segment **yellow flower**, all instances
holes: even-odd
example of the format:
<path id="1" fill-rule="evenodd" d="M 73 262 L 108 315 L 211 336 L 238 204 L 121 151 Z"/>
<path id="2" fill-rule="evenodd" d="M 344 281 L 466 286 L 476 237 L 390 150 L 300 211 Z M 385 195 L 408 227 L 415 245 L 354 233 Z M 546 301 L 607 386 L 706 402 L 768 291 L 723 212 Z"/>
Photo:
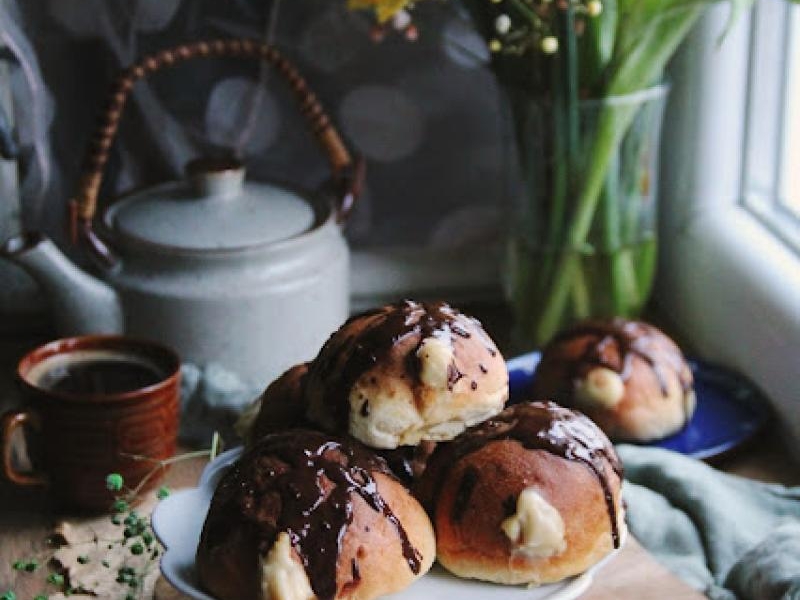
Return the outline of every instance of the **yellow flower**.
<path id="1" fill-rule="evenodd" d="M 348 9 L 370 9 L 374 11 L 379 22 L 383 23 L 389 20 L 398 12 L 411 3 L 411 0 L 348 0 Z"/>

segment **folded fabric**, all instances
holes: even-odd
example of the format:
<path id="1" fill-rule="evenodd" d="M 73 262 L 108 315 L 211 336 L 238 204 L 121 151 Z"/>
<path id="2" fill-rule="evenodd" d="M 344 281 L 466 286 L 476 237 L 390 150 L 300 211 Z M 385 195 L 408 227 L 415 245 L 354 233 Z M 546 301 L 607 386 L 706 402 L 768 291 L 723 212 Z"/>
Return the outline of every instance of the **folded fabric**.
<path id="1" fill-rule="evenodd" d="M 800 600 L 800 489 L 761 483 L 720 472 L 703 463 L 680 454 L 656 448 L 621 445 L 617 447 L 625 467 L 626 483 L 622 492 L 627 505 L 627 519 L 631 532 L 657 559 L 679 577 L 714 600 Z"/>
<path id="2" fill-rule="evenodd" d="M 233 445 L 240 439 L 234 427 L 242 411 L 256 399 L 262 390 L 250 387 L 236 374 L 217 364 L 212 363 L 201 368 L 193 364 L 183 363 L 181 371 L 181 413 L 179 437 L 182 443 L 192 446 L 207 447 L 214 432 L 219 433 L 227 445 Z"/>

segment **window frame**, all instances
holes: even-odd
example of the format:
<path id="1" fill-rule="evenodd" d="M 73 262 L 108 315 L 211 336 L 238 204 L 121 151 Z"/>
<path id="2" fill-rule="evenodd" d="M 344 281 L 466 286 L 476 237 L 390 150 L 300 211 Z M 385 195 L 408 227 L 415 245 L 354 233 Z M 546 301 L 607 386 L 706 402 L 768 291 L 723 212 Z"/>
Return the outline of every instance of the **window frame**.
<path id="1" fill-rule="evenodd" d="M 800 47 L 800 34 L 792 32 L 793 26 L 800 24 L 800 8 L 783 0 L 763 0 L 754 5 L 750 28 L 746 124 L 741 189 L 741 204 L 796 252 L 800 253 L 800 216 L 786 206 L 788 199 L 786 180 L 789 136 L 788 131 L 790 83 L 794 77 L 800 77 L 800 61 L 796 55 Z M 781 83 L 776 88 L 772 83 L 777 80 Z M 800 144 L 800 138 L 793 143 Z"/>
<path id="2" fill-rule="evenodd" d="M 729 14 L 729 7 L 723 2 L 708 11 L 673 61 L 670 71 L 673 81 L 672 97 L 667 111 L 661 172 L 661 267 L 655 299 L 668 321 L 675 325 L 694 351 L 712 361 L 728 365 L 750 377 L 770 399 L 796 458 L 800 459 L 800 387 L 796 376 L 800 371 L 800 258 L 742 204 L 742 172 L 745 154 L 752 13 L 739 21 L 720 44 Z"/>

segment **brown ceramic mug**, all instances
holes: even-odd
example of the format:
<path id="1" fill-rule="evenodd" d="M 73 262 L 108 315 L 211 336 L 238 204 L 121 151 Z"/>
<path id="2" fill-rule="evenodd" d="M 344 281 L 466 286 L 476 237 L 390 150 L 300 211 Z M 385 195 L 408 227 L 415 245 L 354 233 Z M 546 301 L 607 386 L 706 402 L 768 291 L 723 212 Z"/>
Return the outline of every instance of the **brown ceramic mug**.
<path id="1" fill-rule="evenodd" d="M 120 472 L 129 488 L 135 487 L 162 460 L 175 455 L 179 402 L 180 360 L 173 351 L 152 342 L 120 336 L 83 336 L 52 341 L 30 352 L 19 361 L 17 376 L 28 406 L 5 413 L 1 420 L 3 472 L 10 481 L 23 486 L 45 486 L 63 508 L 103 511 L 110 507 L 115 494 L 106 488 L 106 475 Z M 33 468 L 31 472 L 21 472 L 13 463 L 12 433 L 19 428 L 25 428 L 25 439 Z M 147 481 L 145 489 L 154 486 L 160 477 L 158 473 Z M 135 459 L 134 454 L 151 460 Z"/>

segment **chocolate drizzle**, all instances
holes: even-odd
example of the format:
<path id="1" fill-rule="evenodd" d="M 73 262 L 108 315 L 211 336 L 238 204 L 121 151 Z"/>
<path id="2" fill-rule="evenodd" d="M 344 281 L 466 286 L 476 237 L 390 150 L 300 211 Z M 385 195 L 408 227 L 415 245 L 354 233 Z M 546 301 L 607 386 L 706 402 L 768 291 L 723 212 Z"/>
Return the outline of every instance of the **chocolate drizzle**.
<path id="1" fill-rule="evenodd" d="M 552 346 L 562 342 L 584 336 L 591 338 L 580 357 L 574 361 L 570 379 L 574 381 L 583 378 L 588 371 L 597 366 L 607 368 L 618 373 L 625 382 L 629 379 L 632 371 L 632 357 L 637 356 L 649 365 L 658 381 L 662 395 L 667 398 L 669 391 L 665 368 L 673 371 L 681 385 L 684 395 L 692 390 L 692 377 L 680 350 L 673 344 L 657 329 L 645 323 L 616 318 L 608 321 L 589 321 L 581 323 L 557 335 L 548 346 Z"/>
<path id="2" fill-rule="evenodd" d="M 337 561 L 347 529 L 353 519 L 353 496 L 358 495 L 373 510 L 381 514 L 390 522 L 397 533 L 405 560 L 413 573 L 419 574 L 422 556 L 412 545 L 404 528 L 379 492 L 372 472 L 389 473 L 386 463 L 370 451 L 356 443 L 306 430 L 297 430 L 264 437 L 226 473 L 216 490 L 203 531 L 201 543 L 213 547 L 224 542 L 232 528 L 239 528 L 251 536 L 262 557 L 268 553 L 280 532 L 287 532 L 294 548 L 301 559 L 313 590 L 320 600 L 333 599 L 337 593 Z M 356 560 L 351 564 L 352 580 L 349 585 L 357 585 L 361 578 Z"/>
<path id="3" fill-rule="evenodd" d="M 409 485 L 423 474 L 428 460 L 437 446 L 437 442 L 428 440 L 424 440 L 415 446 L 400 446 L 395 449 L 379 450 L 375 452 L 385 459 L 393 474 L 404 483 Z"/>
<path id="4" fill-rule="evenodd" d="M 508 408 L 493 418 L 468 430 L 436 452 L 428 468 L 434 482 L 431 508 L 437 505 L 444 481 L 443 470 L 448 469 L 458 461 L 493 441 L 514 440 L 529 450 L 544 450 L 562 458 L 584 464 L 596 477 L 602 490 L 609 517 L 612 541 L 615 548 L 619 548 L 620 540 L 616 506 L 607 474 L 606 464 L 621 478 L 622 466 L 610 442 L 594 423 L 582 414 L 564 408 L 554 403 L 536 403 L 517 404 Z M 456 523 L 461 519 L 466 508 L 474 482 L 470 483 L 466 472 L 457 492 L 452 511 L 452 518 Z"/>
<path id="5" fill-rule="evenodd" d="M 417 352 L 426 338 L 433 337 L 454 348 L 454 336 L 464 339 L 470 338 L 477 333 L 491 356 L 495 356 L 497 351 L 493 343 L 483 331 L 480 322 L 461 313 L 444 302 L 426 303 L 405 300 L 400 302 L 369 311 L 351 318 L 328 340 L 311 366 L 309 378 L 324 389 L 325 401 L 330 407 L 335 427 L 346 430 L 348 425 L 350 391 L 361 376 L 378 363 L 382 363 L 395 346 L 412 336 L 418 336 L 417 342 L 410 347 L 405 357 L 406 372 L 413 384 L 420 385 L 420 366 Z M 452 363 L 448 369 L 448 386 L 450 390 L 464 375 L 456 364 Z"/>

